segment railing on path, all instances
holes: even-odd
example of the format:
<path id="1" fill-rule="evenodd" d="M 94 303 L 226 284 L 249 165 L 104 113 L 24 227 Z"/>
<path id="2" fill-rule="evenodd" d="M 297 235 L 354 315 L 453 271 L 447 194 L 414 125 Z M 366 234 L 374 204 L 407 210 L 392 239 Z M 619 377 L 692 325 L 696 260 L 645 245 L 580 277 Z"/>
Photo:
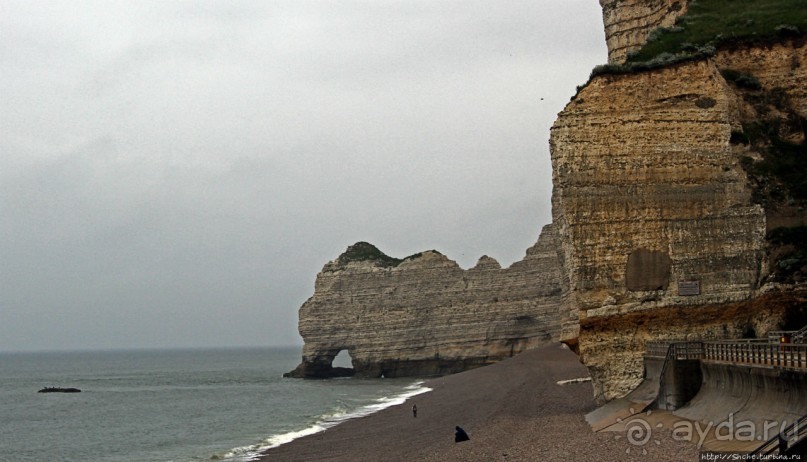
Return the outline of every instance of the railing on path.
<path id="1" fill-rule="evenodd" d="M 704 353 L 703 342 L 683 342 L 681 343 L 676 343 L 672 344 L 672 357 L 676 360 L 697 360 L 702 358 Z"/>
<path id="2" fill-rule="evenodd" d="M 772 331 L 768 333 L 768 340 L 773 343 L 780 342 L 781 339 L 787 338 L 790 342 L 795 343 L 807 343 L 807 326 L 805 326 L 799 330 L 795 331 Z"/>
<path id="3" fill-rule="evenodd" d="M 648 358 L 657 361 L 662 360 L 660 370 L 656 376 L 644 378 L 658 381 L 658 387 L 655 402 L 659 409 L 673 410 L 679 407 L 691 399 L 698 390 L 692 386 L 681 383 L 676 384 L 676 379 L 667 378 L 668 369 L 673 368 L 675 374 L 680 374 L 683 369 L 687 375 L 692 373 L 692 366 L 696 367 L 703 356 L 703 342 L 669 341 L 653 341 L 646 344 L 645 362 Z M 696 364 L 683 365 L 678 362 L 693 362 Z M 697 383 L 700 384 L 700 378 L 698 374 Z M 648 373 L 647 367 L 644 373 Z"/>
<path id="4" fill-rule="evenodd" d="M 807 338 L 807 326 L 805 326 L 802 328 L 793 335 L 793 339 L 798 343 L 804 343 Z"/>
<path id="5" fill-rule="evenodd" d="M 807 436 L 807 416 L 803 416 L 791 425 L 783 430 L 778 434 L 764 443 L 749 455 L 759 457 L 750 457 L 749 460 L 765 460 L 759 456 L 782 455 L 788 454 L 789 450 L 799 443 L 803 444 Z"/>
<path id="6" fill-rule="evenodd" d="M 769 342 L 764 339 L 741 339 L 739 340 L 702 342 L 698 341 L 655 341 L 646 343 L 646 356 L 665 360 L 665 364 L 671 360 L 698 360 L 800 370 L 807 370 L 807 344 Z"/>
<path id="7" fill-rule="evenodd" d="M 667 358 L 668 354 L 670 345 L 678 342 L 668 341 L 651 341 L 646 343 L 645 348 L 646 348 L 645 357 L 651 357 L 661 359 Z"/>
<path id="8" fill-rule="evenodd" d="M 645 356 L 661 359 L 687 360 L 692 359 L 696 360 L 702 358 L 703 351 L 702 346 L 703 342 L 671 341 L 652 341 L 646 343 L 646 351 Z"/>
<path id="9" fill-rule="evenodd" d="M 727 342 L 704 342 L 702 359 L 708 361 L 737 363 L 793 369 L 807 369 L 807 344 L 777 344 L 754 342 Z"/>

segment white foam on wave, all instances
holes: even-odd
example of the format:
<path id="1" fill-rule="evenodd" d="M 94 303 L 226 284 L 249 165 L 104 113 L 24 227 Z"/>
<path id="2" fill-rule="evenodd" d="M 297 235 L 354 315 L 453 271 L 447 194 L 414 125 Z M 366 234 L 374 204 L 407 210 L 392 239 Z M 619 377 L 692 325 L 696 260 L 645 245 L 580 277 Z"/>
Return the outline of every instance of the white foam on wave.
<path id="1" fill-rule="evenodd" d="M 421 386 L 423 382 L 419 382 L 406 387 L 404 392 L 391 397 L 382 397 L 377 399 L 376 403 L 363 406 L 347 416 L 346 420 L 371 414 L 392 406 L 401 404 L 411 397 L 431 391 L 431 388 Z"/>
<path id="2" fill-rule="evenodd" d="M 246 462 L 256 460 L 262 452 L 288 443 L 303 437 L 321 432 L 337 425 L 345 421 L 369 415 L 387 408 L 403 403 L 408 399 L 414 396 L 431 391 L 431 388 L 423 387 L 421 381 L 405 387 L 402 393 L 389 397 L 384 396 L 376 399 L 374 403 L 360 407 L 350 413 L 341 410 L 328 414 L 322 415 L 318 421 L 307 428 L 271 436 L 261 443 L 232 449 L 220 458 L 229 462 Z"/>

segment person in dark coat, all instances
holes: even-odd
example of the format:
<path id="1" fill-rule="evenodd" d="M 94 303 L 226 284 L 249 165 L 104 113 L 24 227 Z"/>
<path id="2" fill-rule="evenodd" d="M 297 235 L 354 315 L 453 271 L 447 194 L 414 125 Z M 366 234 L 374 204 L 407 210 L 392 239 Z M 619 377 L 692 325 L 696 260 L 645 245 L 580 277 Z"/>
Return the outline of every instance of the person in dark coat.
<path id="1" fill-rule="evenodd" d="M 414 419 L 415 418 L 417 417 L 417 406 L 415 405 L 413 405 L 412 410 Z"/>
<path id="2" fill-rule="evenodd" d="M 470 439 L 468 435 L 461 427 L 457 426 L 455 428 L 455 443 L 465 441 L 469 441 Z"/>

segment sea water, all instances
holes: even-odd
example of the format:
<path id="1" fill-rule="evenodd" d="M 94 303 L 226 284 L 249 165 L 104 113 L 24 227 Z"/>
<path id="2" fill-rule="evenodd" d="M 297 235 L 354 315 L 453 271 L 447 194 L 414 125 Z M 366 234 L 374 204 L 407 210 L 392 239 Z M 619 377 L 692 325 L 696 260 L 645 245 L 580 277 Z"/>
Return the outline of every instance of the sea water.
<path id="1" fill-rule="evenodd" d="M 32 353 L 0 353 L 0 461 L 18 462 L 35 461 L 185 462 L 211 460 L 231 462 L 252 460 L 261 451 L 328 428 L 347 419 L 371 413 L 402 402 L 408 397 L 427 391 L 422 382 L 409 379 L 353 379 L 305 380 L 282 378 L 282 373 L 292 370 L 300 360 L 300 348 L 254 349 Z M 80 388 L 81 394 L 36 393 L 46 386 Z"/>

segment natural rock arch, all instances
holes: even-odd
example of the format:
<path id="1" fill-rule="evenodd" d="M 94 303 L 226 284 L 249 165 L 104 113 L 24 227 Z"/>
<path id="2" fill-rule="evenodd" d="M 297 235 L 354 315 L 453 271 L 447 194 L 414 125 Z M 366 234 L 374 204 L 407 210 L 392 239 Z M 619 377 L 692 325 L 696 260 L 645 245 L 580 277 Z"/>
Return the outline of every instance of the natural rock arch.
<path id="1" fill-rule="evenodd" d="M 465 270 L 437 251 L 425 251 L 403 259 L 389 257 L 370 244 L 363 242 L 354 245 L 332 262 L 327 263 L 317 277 L 314 295 L 300 308 L 299 329 L 305 342 L 302 363 L 286 376 L 309 378 L 326 378 L 345 372 L 332 366 L 334 358 L 343 349 L 349 350 L 355 375 L 362 377 L 436 376 L 456 372 L 491 363 L 544 343 L 558 340 L 561 322 L 566 320 L 560 311 L 560 267 L 553 228 L 546 226 L 536 244 L 528 250 L 525 258 L 504 269 L 492 258 L 485 256 L 472 268 Z"/>

